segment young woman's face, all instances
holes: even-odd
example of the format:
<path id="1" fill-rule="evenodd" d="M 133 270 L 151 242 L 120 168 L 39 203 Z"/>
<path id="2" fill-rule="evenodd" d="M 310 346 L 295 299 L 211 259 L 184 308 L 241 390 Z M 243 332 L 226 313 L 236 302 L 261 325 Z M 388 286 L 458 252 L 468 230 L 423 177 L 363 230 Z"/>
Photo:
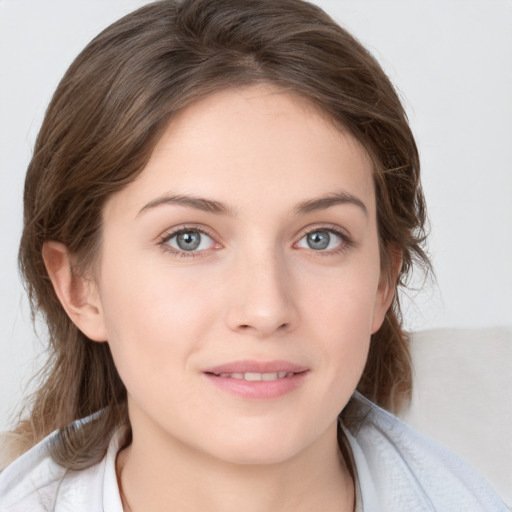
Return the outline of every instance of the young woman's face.
<path id="1" fill-rule="evenodd" d="M 379 328 L 392 295 L 381 276 L 371 160 L 351 136 L 333 126 L 303 100 L 262 85 L 217 93 L 190 106 L 171 122 L 139 178 L 109 200 L 105 209 L 96 293 L 106 336 L 122 379 L 127 387 L 134 436 L 149 443 L 169 443 L 234 462 L 265 463 L 286 460 L 319 442 L 335 443 L 336 417 L 352 395 L 364 368 L 371 334 Z"/>

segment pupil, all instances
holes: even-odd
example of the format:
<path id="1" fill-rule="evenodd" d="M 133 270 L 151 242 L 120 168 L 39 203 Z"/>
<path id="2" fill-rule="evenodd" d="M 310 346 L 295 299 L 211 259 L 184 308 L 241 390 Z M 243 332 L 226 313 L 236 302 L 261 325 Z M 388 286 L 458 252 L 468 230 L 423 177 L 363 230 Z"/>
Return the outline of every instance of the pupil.
<path id="1" fill-rule="evenodd" d="M 195 250 L 200 244 L 200 234 L 196 232 L 185 232 L 178 235 L 177 239 L 177 243 L 180 249 L 187 251 Z"/>
<path id="2" fill-rule="evenodd" d="M 330 240 L 330 236 L 328 232 L 324 231 L 319 231 L 317 232 L 311 233 L 307 236 L 307 240 L 309 247 L 316 250 L 320 250 L 325 249 L 328 247 Z"/>

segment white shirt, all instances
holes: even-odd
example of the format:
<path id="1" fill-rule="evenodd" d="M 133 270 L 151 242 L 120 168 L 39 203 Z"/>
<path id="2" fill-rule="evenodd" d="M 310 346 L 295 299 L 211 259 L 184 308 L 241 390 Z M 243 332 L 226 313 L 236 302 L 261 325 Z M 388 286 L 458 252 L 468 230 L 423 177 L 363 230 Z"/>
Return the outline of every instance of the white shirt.
<path id="1" fill-rule="evenodd" d="M 364 421 L 356 428 L 343 428 L 352 451 L 356 473 L 356 512 L 506 512 L 508 508 L 479 474 L 457 457 L 356 393 L 354 397 Z M 106 455 L 102 461 L 84 470 L 77 471 L 67 470 L 53 462 L 48 453 L 48 447 L 55 433 L 40 442 L 0 473 L 0 512 L 123 512 L 117 481 L 115 467 L 116 456 L 123 441 L 124 432 L 121 428 L 113 436 Z"/>

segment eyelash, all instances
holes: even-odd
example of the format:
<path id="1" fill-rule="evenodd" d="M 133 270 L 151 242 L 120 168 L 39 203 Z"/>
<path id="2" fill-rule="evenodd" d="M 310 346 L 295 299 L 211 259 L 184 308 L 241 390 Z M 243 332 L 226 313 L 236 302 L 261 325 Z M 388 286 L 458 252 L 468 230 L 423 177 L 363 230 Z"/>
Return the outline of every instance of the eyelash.
<path id="1" fill-rule="evenodd" d="M 335 234 L 341 239 L 340 246 L 334 249 L 329 250 L 315 251 L 311 249 L 315 254 L 324 257 L 345 253 L 344 252 L 355 246 L 355 242 L 345 231 L 334 225 L 317 225 L 309 228 L 303 233 L 299 240 L 299 241 L 310 234 L 317 232 L 322 231 Z"/>
<path id="2" fill-rule="evenodd" d="M 200 253 L 205 251 L 181 251 L 174 248 L 168 245 L 167 242 L 173 238 L 183 233 L 190 232 L 196 232 L 205 235 L 214 240 L 213 236 L 205 230 L 195 226 L 185 226 L 180 228 L 173 230 L 169 232 L 165 232 L 160 236 L 160 240 L 157 244 L 162 247 L 162 249 L 165 253 L 169 253 L 175 257 L 184 258 L 194 258 L 202 255 Z"/>
<path id="3" fill-rule="evenodd" d="M 195 226 L 185 226 L 168 232 L 164 232 L 160 237 L 158 244 L 164 252 L 169 253 L 176 257 L 183 258 L 194 258 L 199 256 L 207 250 L 191 251 L 183 251 L 177 250 L 168 245 L 167 242 L 182 233 L 191 232 L 195 232 L 203 234 L 214 240 L 213 236 L 205 230 Z M 320 250 L 316 251 L 311 249 L 312 252 L 321 256 L 328 256 L 343 253 L 355 245 L 355 243 L 349 235 L 338 227 L 333 225 L 317 225 L 309 228 L 300 236 L 299 241 L 310 234 L 321 231 L 333 233 L 341 239 L 339 248 L 328 250 Z"/>

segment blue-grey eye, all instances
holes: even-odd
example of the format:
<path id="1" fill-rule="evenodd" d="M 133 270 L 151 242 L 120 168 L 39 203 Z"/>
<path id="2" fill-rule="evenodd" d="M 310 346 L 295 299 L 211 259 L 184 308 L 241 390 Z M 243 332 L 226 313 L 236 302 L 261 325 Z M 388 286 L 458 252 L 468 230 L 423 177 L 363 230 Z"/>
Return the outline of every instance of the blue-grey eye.
<path id="1" fill-rule="evenodd" d="M 202 232 L 197 230 L 187 230 L 185 231 L 181 231 L 168 239 L 166 244 L 177 250 L 187 252 L 204 250 L 212 247 L 213 241 L 209 236 Z"/>
<path id="2" fill-rule="evenodd" d="M 316 251 L 321 251 L 333 249 L 339 246 L 342 241 L 341 236 L 330 230 L 318 230 L 309 233 L 303 237 L 301 239 L 298 244 L 299 247 L 312 249 Z"/>

